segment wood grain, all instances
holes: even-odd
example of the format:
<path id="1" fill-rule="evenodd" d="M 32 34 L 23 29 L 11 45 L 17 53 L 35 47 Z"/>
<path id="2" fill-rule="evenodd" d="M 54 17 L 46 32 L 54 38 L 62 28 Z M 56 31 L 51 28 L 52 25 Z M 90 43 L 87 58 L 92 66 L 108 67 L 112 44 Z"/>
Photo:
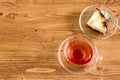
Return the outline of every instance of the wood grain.
<path id="1" fill-rule="evenodd" d="M 79 16 L 83 9 L 89 5 L 96 3 L 95 0 L 0 0 L 0 80 L 120 80 L 120 75 L 106 76 L 102 76 L 89 74 L 73 75 L 65 71 L 60 65 L 58 61 L 57 54 L 59 46 L 63 40 L 73 35 L 86 36 L 80 31 L 78 22 Z M 98 49 L 100 54 L 105 58 L 102 62 L 104 69 L 109 72 L 108 67 L 111 71 L 116 72 L 114 71 L 120 72 L 120 54 L 119 56 L 120 48 L 120 30 L 118 30 L 112 38 L 105 40 L 92 40 L 96 45 Z M 119 18 L 120 10 L 120 2 L 119 0 L 115 0 L 114 4 L 111 5 L 111 7 L 118 16 Z M 42 71 L 42 67 L 46 71 L 47 68 L 48 72 L 49 73 L 45 72 L 47 73 L 36 72 L 36 68 L 41 71 Z M 33 68 L 33 70 L 30 69 Z M 25 71 L 28 70 L 27 72 Z"/>

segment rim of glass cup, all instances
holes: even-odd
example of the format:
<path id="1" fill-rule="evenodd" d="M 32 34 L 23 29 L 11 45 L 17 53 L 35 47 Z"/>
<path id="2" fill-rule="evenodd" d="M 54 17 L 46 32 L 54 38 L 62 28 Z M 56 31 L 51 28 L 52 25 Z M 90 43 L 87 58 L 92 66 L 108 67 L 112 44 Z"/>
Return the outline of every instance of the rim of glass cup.
<path id="1" fill-rule="evenodd" d="M 91 7 L 98 7 L 102 6 L 106 8 L 110 11 L 112 11 L 110 8 L 105 6 L 106 5 L 102 5 L 98 4 L 100 5 L 91 5 L 85 8 L 81 13 L 79 19 L 79 26 L 82 32 L 88 37 L 93 39 L 102 40 L 107 39 L 113 36 L 117 30 L 117 27 L 115 27 L 115 30 L 108 36 L 101 38 L 97 38 L 93 36 L 89 35 L 91 34 L 86 33 L 86 32 L 83 28 L 81 23 L 82 19 L 82 15 L 86 12 L 85 11 Z M 118 23 L 118 17 L 116 16 L 115 15 L 115 14 L 112 13 L 113 17 L 114 15 L 115 17 L 116 21 L 117 25 Z"/>
<path id="2" fill-rule="evenodd" d="M 93 68 L 94 66 L 96 66 L 97 63 L 99 60 L 102 60 L 102 57 L 98 54 L 98 51 L 97 48 L 95 45 L 91 40 L 89 40 L 88 38 L 80 37 L 80 36 L 72 36 L 66 39 L 61 44 L 58 51 L 58 60 L 59 60 L 60 65 L 67 71 L 71 73 L 74 73 L 74 74 L 89 73 L 91 68 Z M 93 51 L 93 56 L 92 56 L 92 59 L 88 63 L 82 65 L 78 65 L 78 66 L 85 66 L 85 65 L 88 65 L 92 60 L 95 59 L 95 61 L 93 65 L 89 67 L 90 68 L 84 71 L 84 72 L 76 72 L 69 69 L 64 64 L 62 61 L 60 55 L 61 55 L 61 49 L 63 47 L 65 48 L 65 46 L 62 45 L 66 44 L 70 39 L 79 38 L 80 40 L 84 41 L 90 45 Z M 64 55 L 67 61 L 69 61 L 70 63 L 72 63 L 74 66 L 75 64 L 74 64 L 71 62 L 66 58 L 66 54 L 64 53 Z M 63 51 L 64 52 L 64 51 Z"/>

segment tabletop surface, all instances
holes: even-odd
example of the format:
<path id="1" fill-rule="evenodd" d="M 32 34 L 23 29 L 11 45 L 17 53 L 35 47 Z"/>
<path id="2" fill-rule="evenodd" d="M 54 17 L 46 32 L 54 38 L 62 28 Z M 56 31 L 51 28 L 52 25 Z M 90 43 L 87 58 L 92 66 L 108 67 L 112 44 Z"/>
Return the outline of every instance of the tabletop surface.
<path id="1" fill-rule="evenodd" d="M 76 35 L 85 37 L 85 35 L 80 31 L 78 22 L 79 16 L 83 9 L 88 6 L 92 4 L 98 3 L 98 2 L 94 0 L 0 0 L 0 80 L 120 80 L 120 76 L 119 74 L 113 75 L 105 75 L 83 74 L 77 75 L 71 74 L 69 73 L 64 70 L 59 63 L 58 60 L 57 53 L 58 55 L 58 49 L 62 41 L 71 36 Z M 120 49 L 120 30 L 116 30 L 118 31 L 110 38 L 106 40 L 96 40 L 92 39 L 92 40 L 98 48 L 99 54 L 103 56 L 102 67 L 104 68 L 98 68 L 98 71 L 99 70 L 116 73 L 120 72 L 120 53 L 119 55 Z M 120 9 L 120 1 L 118 0 L 114 0 L 114 3 L 109 6 L 118 17 L 119 19 Z M 99 3 L 102 3 L 103 0 L 102 0 Z"/>

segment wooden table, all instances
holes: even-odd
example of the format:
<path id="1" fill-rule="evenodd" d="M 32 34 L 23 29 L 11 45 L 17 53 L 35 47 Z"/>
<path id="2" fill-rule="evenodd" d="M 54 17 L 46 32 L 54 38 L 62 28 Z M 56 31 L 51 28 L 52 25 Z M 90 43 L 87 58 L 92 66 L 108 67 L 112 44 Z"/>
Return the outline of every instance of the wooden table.
<path id="1" fill-rule="evenodd" d="M 120 80 L 120 75 L 114 75 L 110 76 L 100 75 L 87 74 L 75 75 L 69 73 L 64 70 L 59 63 L 58 60 L 57 54 L 59 46 L 63 40 L 73 35 L 86 36 L 80 31 L 78 22 L 79 16 L 82 10 L 89 5 L 94 4 L 93 0 L 0 0 L 0 80 Z M 110 70 L 114 72 L 120 72 L 120 30 L 118 30 L 112 38 L 105 40 L 92 40 L 96 45 L 98 49 L 100 54 L 104 57 L 104 59 L 101 63 L 105 66 L 104 67 L 103 71 L 108 71 Z M 114 4 L 111 5 L 112 10 L 119 16 L 120 12 L 120 2 L 119 0 L 115 0 Z"/>

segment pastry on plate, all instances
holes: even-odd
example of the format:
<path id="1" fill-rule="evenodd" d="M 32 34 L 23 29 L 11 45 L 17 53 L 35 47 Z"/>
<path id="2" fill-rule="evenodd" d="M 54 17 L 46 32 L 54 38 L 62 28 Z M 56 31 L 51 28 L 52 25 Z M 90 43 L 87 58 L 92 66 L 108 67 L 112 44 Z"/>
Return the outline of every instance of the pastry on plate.
<path id="1" fill-rule="evenodd" d="M 95 12 L 94 10 L 94 12 L 90 18 L 87 23 L 88 26 L 93 29 L 96 30 L 101 33 L 106 34 L 107 32 L 107 24 L 106 20 L 104 16 L 98 8 L 97 7 Z"/>

